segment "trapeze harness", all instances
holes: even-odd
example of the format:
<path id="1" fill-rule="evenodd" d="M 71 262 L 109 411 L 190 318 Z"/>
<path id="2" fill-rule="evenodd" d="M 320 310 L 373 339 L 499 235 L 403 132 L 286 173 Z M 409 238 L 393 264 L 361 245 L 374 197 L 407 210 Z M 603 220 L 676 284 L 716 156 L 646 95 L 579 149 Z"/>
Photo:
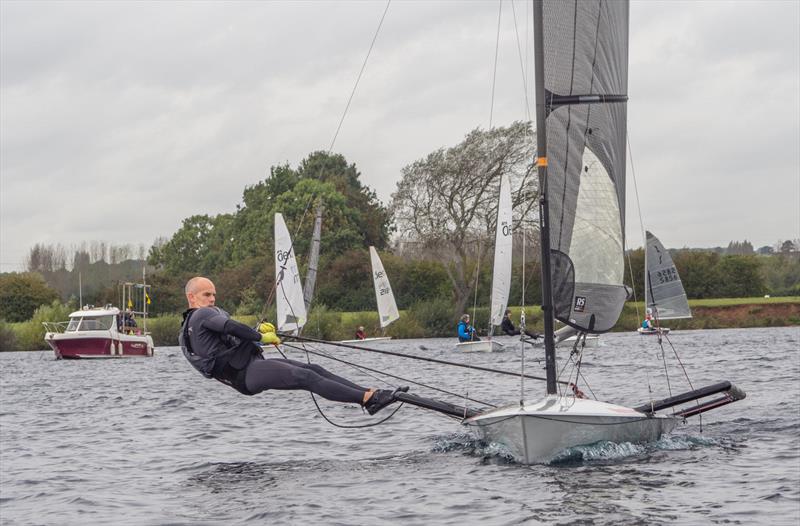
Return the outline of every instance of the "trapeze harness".
<path id="1" fill-rule="evenodd" d="M 268 389 L 287 390 L 300 389 L 310 391 L 330 400 L 361 404 L 366 388 L 338 376 L 315 364 L 308 364 L 287 359 L 264 359 L 261 349 L 256 343 L 261 337 L 260 333 L 230 318 L 226 312 L 216 307 L 204 307 L 199 309 L 189 309 L 183 313 L 183 323 L 179 339 L 183 353 L 192 366 L 207 378 L 213 378 L 232 387 L 242 394 L 253 395 Z"/>

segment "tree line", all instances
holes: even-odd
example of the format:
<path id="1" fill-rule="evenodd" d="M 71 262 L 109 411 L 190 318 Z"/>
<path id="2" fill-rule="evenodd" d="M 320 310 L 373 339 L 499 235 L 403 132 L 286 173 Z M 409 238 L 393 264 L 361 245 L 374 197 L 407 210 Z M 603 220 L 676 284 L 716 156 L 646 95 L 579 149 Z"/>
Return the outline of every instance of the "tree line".
<path id="1" fill-rule="evenodd" d="M 305 274 L 315 211 L 319 205 L 324 209 L 320 258 L 314 304 L 338 311 L 375 310 L 368 247 L 378 248 L 401 310 L 431 302 L 451 304 L 453 313 L 461 313 L 473 304 L 488 307 L 491 292 L 493 240 L 500 177 L 508 173 L 512 183 L 514 211 L 514 254 L 511 304 L 539 304 L 541 298 L 537 213 L 538 180 L 535 169 L 535 137 L 529 123 L 517 122 L 510 126 L 470 132 L 459 145 L 438 150 L 405 167 L 391 202 L 385 207 L 370 188 L 363 184 L 357 167 L 338 154 L 313 152 L 295 167 L 285 164 L 271 167 L 269 177 L 243 189 L 242 200 L 234 212 L 215 216 L 200 214 L 186 218 L 174 235 L 159 239 L 150 247 L 117 246 L 98 242 L 70 249 L 59 246 L 34 245 L 27 260 L 28 273 L 0 275 L 0 320 L 17 321 L 29 319 L 36 307 L 56 299 L 77 304 L 79 275 L 84 304 L 118 303 L 118 282 L 140 280 L 145 269 L 151 289 L 150 311 L 155 315 L 179 313 L 186 307 L 182 289 L 187 279 L 197 274 L 211 277 L 218 287 L 218 304 L 235 315 L 259 315 L 271 307 L 265 304 L 274 282 L 273 243 L 274 213 L 282 213 L 292 234 L 295 251 Z M 726 251 L 685 249 L 671 251 L 689 298 L 733 297 L 800 294 L 800 257 L 791 241 L 769 256 L 747 241 L 730 243 Z M 627 252 L 625 277 L 638 299 L 643 299 L 644 250 L 640 249 Z"/>

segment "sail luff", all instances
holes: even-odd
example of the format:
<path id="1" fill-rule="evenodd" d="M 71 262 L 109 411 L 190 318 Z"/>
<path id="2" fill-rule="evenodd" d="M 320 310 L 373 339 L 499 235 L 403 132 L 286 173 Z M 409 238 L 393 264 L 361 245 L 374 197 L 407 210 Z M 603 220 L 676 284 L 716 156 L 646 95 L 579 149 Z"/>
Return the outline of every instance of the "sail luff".
<path id="1" fill-rule="evenodd" d="M 399 318 L 399 314 L 391 286 L 382 263 L 376 250 L 373 246 L 369 247 L 373 280 L 380 323 L 382 329 L 386 327 Z"/>
<path id="2" fill-rule="evenodd" d="M 512 228 L 512 203 L 510 182 L 507 174 L 503 174 L 501 180 L 497 219 L 496 224 L 495 247 L 493 271 L 491 309 L 491 325 L 501 325 L 507 305 L 511 282 L 513 233 Z"/>
<path id="3" fill-rule="evenodd" d="M 282 331 L 295 331 L 301 329 L 306 321 L 306 313 L 304 301 L 302 284 L 294 252 L 292 241 L 284 220 L 282 214 L 276 212 L 274 225 L 275 247 L 276 295 L 278 329 Z"/>

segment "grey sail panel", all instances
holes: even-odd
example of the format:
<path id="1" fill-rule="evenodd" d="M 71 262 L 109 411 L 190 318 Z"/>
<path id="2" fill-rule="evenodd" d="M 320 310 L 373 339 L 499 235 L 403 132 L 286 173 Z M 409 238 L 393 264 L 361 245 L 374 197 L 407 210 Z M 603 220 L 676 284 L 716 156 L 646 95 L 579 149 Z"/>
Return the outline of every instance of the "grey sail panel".
<path id="1" fill-rule="evenodd" d="M 628 293 L 623 283 L 624 271 L 625 163 L 628 42 L 628 2 L 589 0 L 571 2 L 545 0 L 543 4 L 545 92 L 546 96 L 547 174 L 546 189 L 548 200 L 554 312 L 557 319 L 578 329 L 591 332 L 609 331 L 616 323 Z"/>
<path id="2" fill-rule="evenodd" d="M 646 290 L 647 306 L 657 319 L 672 319 L 691 318 L 692 316 L 685 291 L 674 263 L 669 253 L 663 246 L 658 238 L 648 231 L 646 235 L 647 252 L 646 257 L 647 262 L 646 275 Z"/>

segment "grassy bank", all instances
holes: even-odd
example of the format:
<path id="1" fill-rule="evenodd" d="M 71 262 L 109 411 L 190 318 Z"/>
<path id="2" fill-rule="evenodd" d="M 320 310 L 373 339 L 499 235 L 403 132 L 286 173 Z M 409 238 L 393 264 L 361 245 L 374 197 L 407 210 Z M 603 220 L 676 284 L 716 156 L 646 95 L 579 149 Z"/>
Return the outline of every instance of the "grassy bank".
<path id="1" fill-rule="evenodd" d="M 737 298 L 694 300 L 689 301 L 694 317 L 687 320 L 670 320 L 663 324 L 674 329 L 702 329 L 789 326 L 800 326 L 800 296 L 771 298 Z M 386 335 L 398 338 L 453 337 L 456 330 L 456 316 L 449 302 L 438 300 L 418 304 L 402 312 L 400 319 L 388 327 Z M 364 326 L 369 336 L 382 335 L 377 312 L 336 312 L 321 307 L 313 309 L 303 333 L 311 337 L 332 340 L 352 339 L 357 326 Z M 67 314 L 54 307 L 43 307 L 30 321 L 18 323 L 0 323 L 0 351 L 41 350 L 45 348 L 42 321 L 65 319 Z M 157 347 L 176 345 L 181 321 L 179 314 L 148 319 L 147 326 Z M 615 331 L 634 331 L 639 325 L 645 310 L 643 302 L 630 302 L 624 307 Z M 541 310 L 538 306 L 529 306 L 526 310 L 528 328 L 538 332 L 543 330 Z M 474 314 L 475 325 L 480 328 L 488 326 L 489 308 L 481 307 Z M 256 316 L 234 316 L 240 321 L 253 327 L 258 320 Z M 520 307 L 510 307 L 516 325 L 520 312 Z"/>

